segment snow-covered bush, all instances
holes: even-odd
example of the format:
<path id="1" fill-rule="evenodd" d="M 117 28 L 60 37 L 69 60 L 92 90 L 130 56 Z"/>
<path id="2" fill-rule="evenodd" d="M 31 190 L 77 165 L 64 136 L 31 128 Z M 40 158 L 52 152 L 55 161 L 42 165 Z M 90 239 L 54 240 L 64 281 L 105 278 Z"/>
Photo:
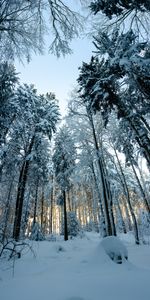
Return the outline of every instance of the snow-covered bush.
<path id="1" fill-rule="evenodd" d="M 124 261 L 128 259 L 128 252 L 126 247 L 123 243 L 118 237 L 114 236 L 109 236 L 102 239 L 101 245 L 105 251 L 108 256 L 115 262 L 119 264 L 120 264 Z"/>
<path id="2" fill-rule="evenodd" d="M 31 231 L 30 239 L 32 240 L 39 241 L 43 241 L 45 238 L 41 230 L 41 228 L 39 224 L 39 223 L 36 222 L 32 224 Z"/>

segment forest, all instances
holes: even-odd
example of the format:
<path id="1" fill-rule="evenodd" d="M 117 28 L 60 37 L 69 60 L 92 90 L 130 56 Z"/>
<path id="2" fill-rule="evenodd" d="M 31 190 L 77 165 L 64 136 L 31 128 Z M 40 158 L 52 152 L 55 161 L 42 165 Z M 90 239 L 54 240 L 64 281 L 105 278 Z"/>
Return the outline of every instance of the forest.
<path id="1" fill-rule="evenodd" d="M 17 299 L 17 285 L 20 276 L 34 277 L 33 285 L 26 281 L 29 288 L 27 294 L 29 299 L 40 299 L 44 295 L 46 300 L 49 294 L 51 300 L 98 300 L 101 292 L 101 300 L 150 299 L 148 280 L 150 273 L 150 258 L 149 254 L 150 236 L 150 76 L 150 46 L 149 42 L 150 22 L 150 0 L 80 0 L 76 1 L 54 0 L 0 0 L 0 180 L 0 284 L 5 283 L 2 287 L 2 299 Z M 36 54 L 44 55 L 45 40 L 50 33 L 49 55 L 61 56 L 72 55 L 71 42 L 80 37 L 81 33 L 90 36 L 94 49 L 89 62 L 83 62 L 79 69 L 76 85 L 70 93 L 66 115 L 62 118 L 57 97 L 53 92 L 49 91 L 45 94 L 40 94 L 35 85 L 21 82 L 15 66 L 15 60 L 29 63 Z M 30 268 L 31 255 L 38 257 L 39 264 L 33 273 L 34 262 Z M 26 299 L 23 281 L 18 292 L 22 294 L 22 299 Z M 11 268 L 17 277 L 15 283 L 9 274 Z M 60 292 L 56 292 L 57 280 L 62 281 Z M 31 275 L 45 272 L 42 280 Z M 51 290 L 48 289 L 48 278 L 53 276 Z M 74 274 L 69 275 L 69 257 Z M 103 287 L 107 284 L 111 286 L 112 293 Z M 128 294 L 124 285 L 125 280 L 129 289 Z M 76 287 L 70 284 L 70 275 Z M 120 288 L 115 291 L 115 285 L 119 283 Z M 37 287 L 43 282 L 41 292 Z M 81 263 L 77 272 L 78 258 Z M 48 273 L 51 267 L 54 273 Z M 103 271 L 109 273 L 103 277 Z M 74 6 L 77 1 L 78 10 Z M 103 281 L 98 282 L 99 276 Z M 89 285 L 89 290 L 84 286 Z M 76 290 L 81 290 L 80 295 Z M 119 269 L 121 264 L 123 269 Z M 29 273 L 24 273 L 27 269 Z"/>

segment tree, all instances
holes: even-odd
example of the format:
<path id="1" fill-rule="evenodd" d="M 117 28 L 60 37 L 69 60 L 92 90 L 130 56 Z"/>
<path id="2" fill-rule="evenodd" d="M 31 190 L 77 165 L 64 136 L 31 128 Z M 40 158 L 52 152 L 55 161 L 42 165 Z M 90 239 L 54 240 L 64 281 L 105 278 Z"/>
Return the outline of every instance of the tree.
<path id="1" fill-rule="evenodd" d="M 8 134 L 11 125 L 15 117 L 14 106 L 14 100 L 15 88 L 18 82 L 18 79 L 17 74 L 15 68 L 12 64 L 8 64 L 7 62 L 1 62 L 0 65 L 0 145 L 5 142 L 6 135 Z"/>
<path id="2" fill-rule="evenodd" d="M 27 139 L 25 141 L 25 150 L 19 176 L 17 196 L 15 214 L 14 227 L 13 232 L 13 236 L 17 241 L 19 238 L 21 221 L 23 204 L 24 197 L 28 175 L 29 173 L 30 166 L 32 162 L 32 153 L 37 142 L 41 140 L 42 136 L 49 138 L 51 141 L 52 134 L 56 129 L 56 124 L 59 118 L 58 106 L 55 99 L 53 94 L 47 94 L 46 96 L 42 95 L 40 96 L 36 95 L 36 91 L 33 86 L 24 85 L 19 87 L 16 96 L 18 103 L 19 101 L 20 107 L 18 104 L 18 116 L 22 115 L 22 110 L 25 110 L 22 119 L 22 123 L 19 117 L 21 132 L 23 128 Z"/>
<path id="3" fill-rule="evenodd" d="M 67 214 L 67 221 L 68 235 L 71 237 L 76 237 L 79 233 L 80 229 L 79 222 L 77 219 L 75 212 L 71 211 L 68 211 Z M 64 234 L 64 222 L 62 222 L 61 234 Z"/>
<path id="4" fill-rule="evenodd" d="M 94 149 L 93 152 L 94 154 L 92 166 L 92 176 L 96 177 L 95 174 L 95 169 L 94 171 L 95 166 L 93 166 L 96 165 L 98 180 L 100 188 L 97 187 L 97 192 L 98 192 L 101 199 L 100 203 L 102 203 L 101 209 L 102 217 L 104 216 L 105 224 L 106 235 L 116 235 L 116 232 L 112 206 L 113 208 L 112 194 L 111 192 L 109 178 L 103 154 L 103 146 L 101 141 L 99 144 L 98 137 L 99 133 L 96 132 L 96 130 L 93 116 L 92 115 L 91 111 L 83 100 L 80 96 L 74 100 L 74 104 L 76 101 L 75 109 L 71 112 L 75 114 L 80 114 L 78 107 L 79 108 L 84 108 L 83 113 L 84 111 L 83 115 L 81 112 L 81 117 L 86 116 L 90 130 L 90 132 L 92 139 Z M 97 185 L 96 178 L 95 179 L 94 178 L 96 186 Z M 87 138 L 86 140 L 86 146 L 88 145 Z M 94 160 L 95 160 L 95 164 L 94 164 Z"/>
<path id="5" fill-rule="evenodd" d="M 72 99 L 69 104 L 69 113 L 66 118 L 67 126 L 68 126 L 75 143 L 78 150 L 76 166 L 74 172 L 71 177 L 73 184 L 73 192 L 72 199 L 73 197 L 72 206 L 76 210 L 79 217 L 80 221 L 84 226 L 90 220 L 98 226 L 100 218 L 104 222 L 103 214 L 103 210 L 101 201 L 100 188 L 98 185 L 99 180 L 96 178 L 94 162 L 95 158 L 95 153 L 90 123 L 89 124 L 89 119 L 86 113 L 85 107 L 81 105 L 76 93 L 72 93 L 71 98 Z M 100 211 L 98 210 L 100 205 Z"/>
<path id="6" fill-rule="evenodd" d="M 100 22 L 102 29 L 110 32 L 114 27 L 119 28 L 120 28 L 120 31 L 125 31 L 132 28 L 140 38 L 144 39 L 149 36 L 149 23 L 150 5 L 149 0 L 128 0 L 130 1 L 123 0 L 119 0 L 115 1 L 111 0 L 95 0 L 90 3 L 90 8 L 93 14 L 98 15 L 96 14 L 102 13 L 100 16 L 104 23 Z M 105 21 L 102 17 L 102 15 L 106 16 L 106 17 Z"/>
<path id="7" fill-rule="evenodd" d="M 39 241 L 43 241 L 44 239 L 44 237 L 42 233 L 40 225 L 36 222 L 32 224 L 30 239 L 32 240 Z"/>
<path id="8" fill-rule="evenodd" d="M 143 12 L 148 11 L 150 11 L 150 4 L 148 0 L 131 0 L 127 1 L 123 0 L 118 0 L 114 2 L 113 0 L 94 0 L 96 1 L 92 1 L 90 5 L 91 9 L 95 14 L 100 11 L 107 15 L 106 16 L 110 18 L 114 15 L 121 15 L 127 13 L 127 12 L 130 13 L 134 10 Z"/>
<path id="9" fill-rule="evenodd" d="M 76 152 L 74 144 L 72 139 L 70 136 L 68 128 L 65 126 L 63 126 L 58 133 L 55 140 L 55 145 L 53 159 L 56 180 L 60 188 L 62 196 L 62 199 L 64 207 L 64 240 L 68 240 L 67 216 L 66 197 L 66 193 L 69 189 L 70 185 L 70 177 L 73 171 L 75 166 Z"/>
<path id="10" fill-rule="evenodd" d="M 53 33 L 54 39 L 51 44 L 50 51 L 54 53 L 58 56 L 62 53 L 63 55 L 67 54 L 71 52 L 69 45 L 69 43 L 73 38 L 78 36 L 80 31 L 82 27 L 82 19 L 80 15 L 76 12 L 72 11 L 70 7 L 65 4 L 64 1 L 56 0 L 34 0 L 2 0 L 0 4 L 0 36 L 1 58 L 4 59 L 12 59 L 17 56 L 21 61 L 23 56 L 29 60 L 32 52 L 43 52 L 45 36 L 51 31 Z"/>
<path id="11" fill-rule="evenodd" d="M 149 166 L 150 166 L 150 151 L 149 126 L 146 117 L 149 110 L 148 106 L 149 96 L 149 81 L 150 77 L 149 70 L 149 47 L 148 43 L 143 44 L 143 43 L 136 42 L 136 38 L 132 31 L 120 36 L 116 31 L 111 39 L 105 33 L 101 34 L 95 39 L 95 43 L 100 60 L 96 57 L 92 57 L 90 64 L 83 63 L 78 80 L 81 88 L 80 90 L 82 93 L 81 97 L 86 104 L 88 108 L 94 112 L 101 111 L 105 121 L 105 124 L 107 124 L 111 111 L 117 108 L 118 118 L 122 119 L 129 126 L 132 136 L 140 148 Z"/>

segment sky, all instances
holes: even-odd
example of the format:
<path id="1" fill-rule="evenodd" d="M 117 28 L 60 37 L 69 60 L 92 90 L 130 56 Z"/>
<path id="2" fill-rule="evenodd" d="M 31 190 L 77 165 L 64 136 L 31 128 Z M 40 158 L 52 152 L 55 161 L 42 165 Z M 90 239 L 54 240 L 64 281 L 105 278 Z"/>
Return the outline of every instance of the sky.
<path id="1" fill-rule="evenodd" d="M 34 84 L 39 94 L 42 93 L 51 92 L 55 93 L 56 97 L 59 101 L 59 104 L 62 115 L 64 116 L 66 112 L 67 102 L 69 98 L 69 94 L 77 83 L 77 79 L 79 74 L 78 68 L 81 66 L 83 61 L 89 62 L 92 54 L 92 50 L 95 50 L 91 40 L 85 39 L 76 39 L 71 43 L 71 47 L 73 51 L 73 54 L 58 58 L 52 54 L 38 55 L 34 55 L 30 63 L 24 62 L 24 65 L 16 60 L 16 69 L 19 73 L 20 81 L 23 83 Z"/>

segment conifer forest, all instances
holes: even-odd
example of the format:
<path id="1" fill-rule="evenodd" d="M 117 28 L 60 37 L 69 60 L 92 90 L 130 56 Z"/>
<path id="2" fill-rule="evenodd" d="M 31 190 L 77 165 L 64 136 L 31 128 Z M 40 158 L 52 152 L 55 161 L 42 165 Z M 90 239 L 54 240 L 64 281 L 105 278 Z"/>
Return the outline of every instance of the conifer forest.
<path id="1" fill-rule="evenodd" d="M 150 270 L 150 37 L 150 0 L 144 0 L 22 0 L 0 0 L 0 296 L 2 300 L 41 300 L 41 296 L 46 300 L 150 300 L 149 286 Z M 33 80 L 30 84 L 22 81 L 16 66 L 16 61 L 28 65 L 35 55 L 45 55 L 46 50 L 53 57 L 66 59 L 73 52 L 72 43 L 81 38 L 88 38 L 93 46 L 90 59 L 82 62 L 78 69 L 76 83 L 69 94 L 65 114 L 62 116 L 57 93 L 49 90 L 44 94 L 40 93 Z M 54 73 L 53 68 L 49 72 Z"/>

